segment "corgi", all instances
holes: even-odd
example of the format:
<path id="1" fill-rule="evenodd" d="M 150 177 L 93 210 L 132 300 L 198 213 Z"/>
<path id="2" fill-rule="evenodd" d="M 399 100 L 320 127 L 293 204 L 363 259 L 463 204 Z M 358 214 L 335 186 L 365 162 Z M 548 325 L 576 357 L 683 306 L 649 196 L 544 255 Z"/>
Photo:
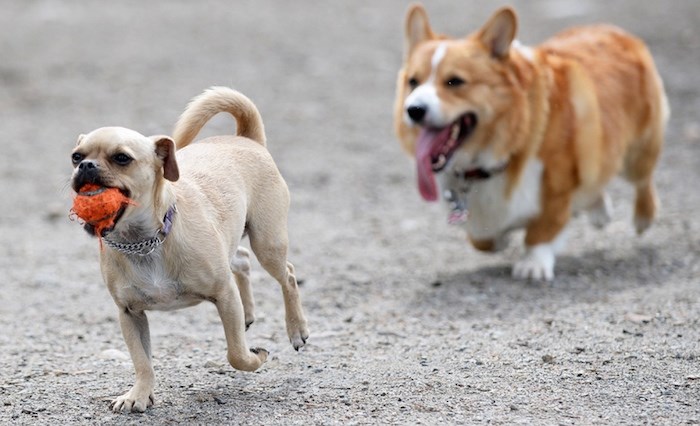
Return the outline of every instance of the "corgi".
<path id="1" fill-rule="evenodd" d="M 574 214 L 587 211 L 594 225 L 602 228 L 610 219 L 611 200 L 604 188 L 615 175 L 621 175 L 635 187 L 634 224 L 639 235 L 651 225 L 659 207 L 652 175 L 662 148 L 665 129 L 670 114 L 664 87 L 649 50 L 641 40 L 611 25 L 596 25 L 571 28 L 532 48 L 515 40 L 518 24 L 516 13 L 510 6 L 498 9 L 480 29 L 465 38 L 455 39 L 433 32 L 425 9 L 419 4 L 410 6 L 405 19 L 404 61 L 398 74 L 393 126 L 403 149 L 416 160 L 418 190 L 425 201 L 435 201 L 442 197 L 449 210 L 448 222 L 462 225 L 475 249 L 494 252 L 506 246 L 510 232 L 524 228 L 525 255 L 513 265 L 512 274 L 516 279 L 553 280 L 556 253 L 563 247 L 566 224 Z"/>

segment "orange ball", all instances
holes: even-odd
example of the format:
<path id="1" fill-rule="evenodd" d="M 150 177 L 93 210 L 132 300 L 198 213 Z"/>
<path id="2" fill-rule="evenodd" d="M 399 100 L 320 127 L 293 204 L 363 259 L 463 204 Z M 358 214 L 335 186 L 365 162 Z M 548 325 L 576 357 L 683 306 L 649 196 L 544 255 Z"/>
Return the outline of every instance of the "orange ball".
<path id="1" fill-rule="evenodd" d="M 71 211 L 81 219 L 94 227 L 96 236 L 101 237 L 103 230 L 111 228 L 120 209 L 127 204 L 133 204 L 133 201 L 124 195 L 119 189 L 115 188 L 102 187 L 94 184 L 87 184 L 80 188 L 75 197 Z"/>

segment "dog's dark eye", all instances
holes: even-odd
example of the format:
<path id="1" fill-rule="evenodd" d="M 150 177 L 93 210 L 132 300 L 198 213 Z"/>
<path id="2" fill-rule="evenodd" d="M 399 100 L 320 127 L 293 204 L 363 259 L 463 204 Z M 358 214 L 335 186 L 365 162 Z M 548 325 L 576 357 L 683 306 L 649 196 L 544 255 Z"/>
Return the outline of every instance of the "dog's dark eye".
<path id="1" fill-rule="evenodd" d="M 415 89 L 419 84 L 418 80 L 415 78 L 410 78 L 408 81 L 409 86 L 413 89 Z"/>
<path id="2" fill-rule="evenodd" d="M 450 87 L 458 87 L 463 85 L 467 82 L 461 78 L 454 76 L 447 80 L 445 84 Z"/>
<path id="3" fill-rule="evenodd" d="M 122 153 L 118 153 L 113 156 L 112 159 L 116 164 L 123 166 L 128 165 L 132 160 L 132 159 L 129 155 Z"/>
<path id="4" fill-rule="evenodd" d="M 71 157 L 72 162 L 74 165 L 78 165 L 85 157 L 83 154 L 79 153 L 75 152 L 77 153 L 73 153 Z"/>

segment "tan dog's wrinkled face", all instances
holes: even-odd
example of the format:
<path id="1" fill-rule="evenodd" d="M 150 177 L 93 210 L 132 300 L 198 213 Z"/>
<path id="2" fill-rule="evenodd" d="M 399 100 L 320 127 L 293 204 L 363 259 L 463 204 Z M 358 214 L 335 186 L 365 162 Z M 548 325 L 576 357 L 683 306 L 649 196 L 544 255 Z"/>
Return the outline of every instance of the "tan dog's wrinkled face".
<path id="1" fill-rule="evenodd" d="M 117 127 L 103 127 L 85 135 L 80 135 L 77 144 L 72 153 L 71 158 L 74 168 L 71 183 L 73 190 L 77 192 L 86 184 L 90 183 L 106 187 L 119 189 L 123 194 L 136 202 L 135 206 L 126 206 L 118 213 L 115 224 L 127 217 L 131 209 L 138 206 L 147 206 L 152 209 L 157 201 L 160 184 L 163 178 L 173 181 L 177 180 L 179 176 L 175 155 L 175 148 L 172 139 L 165 136 L 156 136 L 149 138 L 129 129 Z M 85 230 L 94 236 L 94 228 L 86 223 Z"/>
<path id="2" fill-rule="evenodd" d="M 430 27 L 425 10 L 420 6 L 414 6 L 409 10 L 406 21 L 405 62 L 398 79 L 395 118 L 398 135 L 404 148 L 416 157 L 420 193 L 425 199 L 431 201 L 437 199 L 437 188 L 433 174 L 441 171 L 451 162 L 459 162 L 462 168 L 494 167 L 508 157 L 510 151 L 508 133 L 512 132 L 508 112 L 517 96 L 509 63 L 509 53 L 517 25 L 514 13 L 509 9 L 500 10 L 478 31 L 465 39 L 453 40 L 435 35 Z"/>

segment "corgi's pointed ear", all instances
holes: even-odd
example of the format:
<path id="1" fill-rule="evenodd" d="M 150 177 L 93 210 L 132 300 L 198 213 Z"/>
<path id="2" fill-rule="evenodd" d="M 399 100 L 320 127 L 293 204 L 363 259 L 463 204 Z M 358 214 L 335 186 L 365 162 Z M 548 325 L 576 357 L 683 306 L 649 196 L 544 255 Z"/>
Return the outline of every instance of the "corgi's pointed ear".
<path id="1" fill-rule="evenodd" d="M 169 136 L 152 136 L 150 139 L 154 141 L 156 154 L 163 162 L 163 177 L 168 180 L 173 182 L 179 180 L 179 170 L 175 155 L 176 149 L 174 141 Z"/>
<path id="2" fill-rule="evenodd" d="M 424 41 L 434 38 L 434 34 L 430 26 L 426 10 L 424 8 L 421 4 L 416 3 L 411 5 L 407 12 L 405 22 L 405 38 L 404 53 L 406 58 L 418 44 Z"/>
<path id="3" fill-rule="evenodd" d="M 494 14 L 481 29 L 478 33 L 478 38 L 490 51 L 493 57 L 500 59 L 505 59 L 508 57 L 511 45 L 516 36 L 517 28 L 517 17 L 515 11 L 509 7 L 504 7 L 495 12 Z"/>

